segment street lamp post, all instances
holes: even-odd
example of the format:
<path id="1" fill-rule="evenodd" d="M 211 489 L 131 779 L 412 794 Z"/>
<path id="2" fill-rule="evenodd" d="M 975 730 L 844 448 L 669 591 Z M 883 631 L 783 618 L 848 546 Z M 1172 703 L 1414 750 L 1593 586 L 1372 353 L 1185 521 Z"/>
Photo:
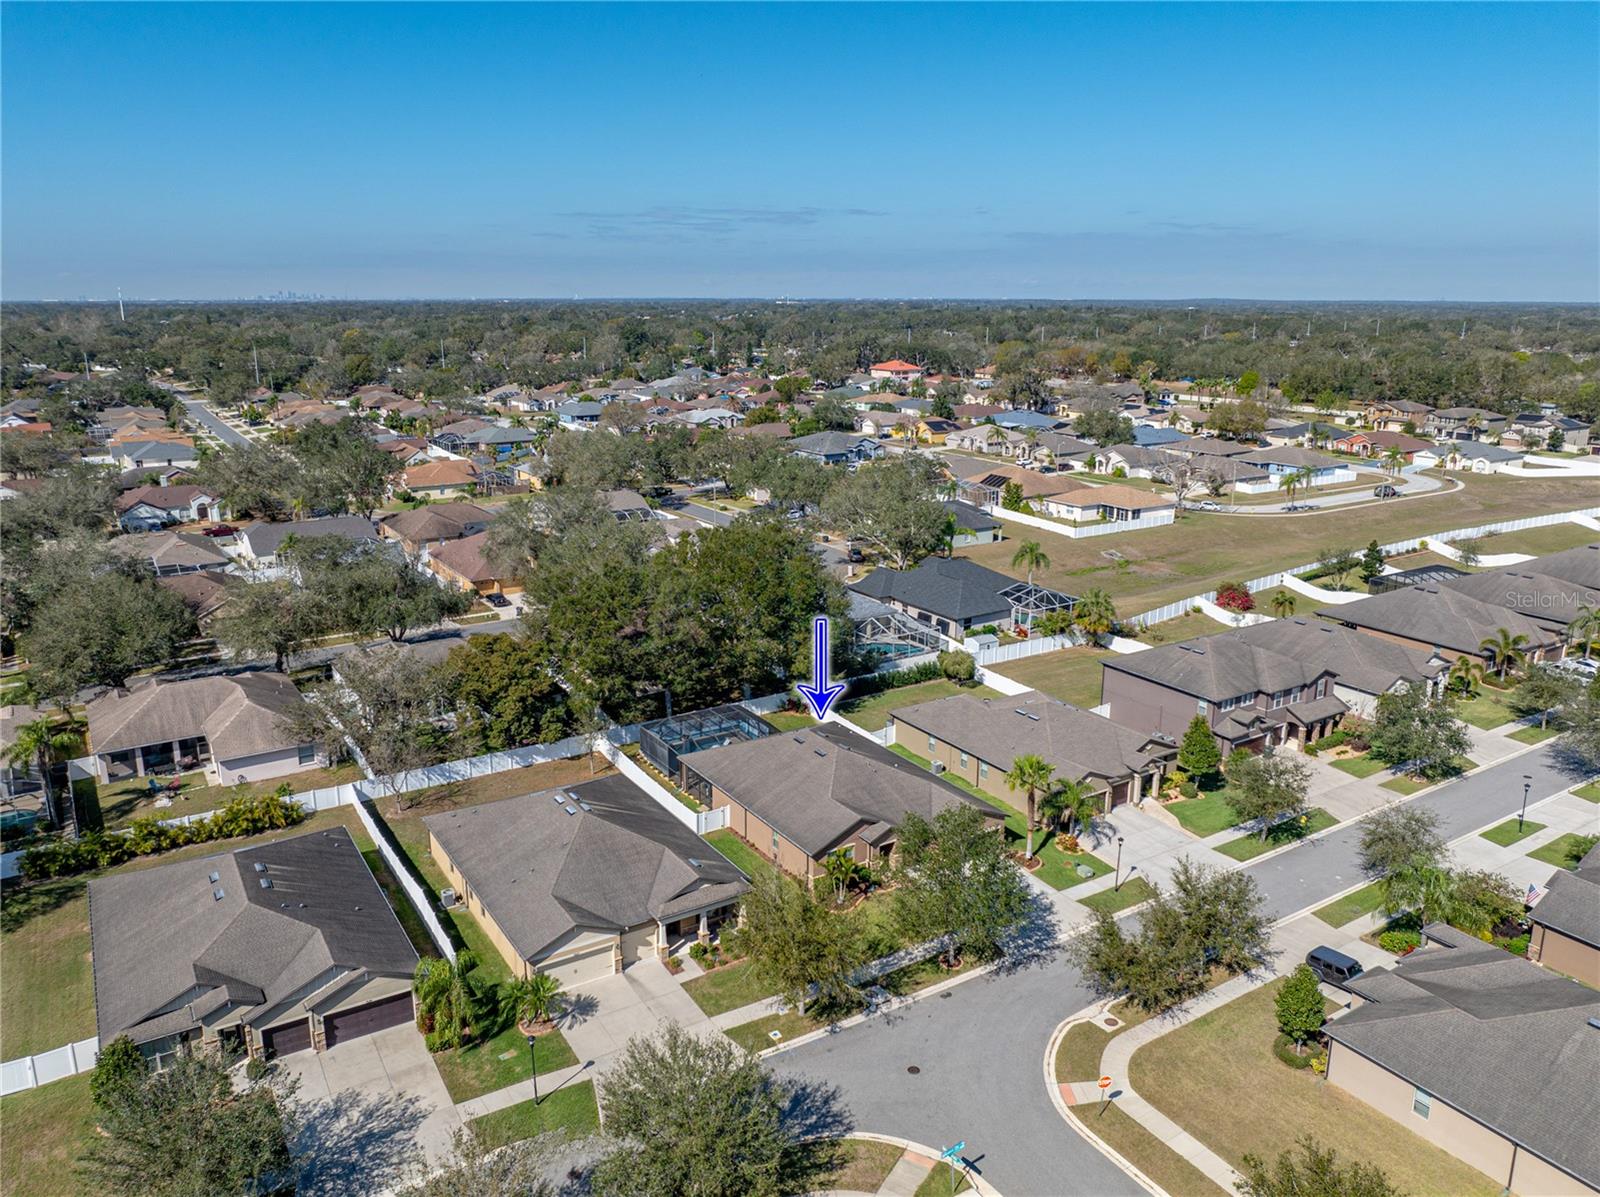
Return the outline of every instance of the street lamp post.
<path id="1" fill-rule="evenodd" d="M 540 1104 L 537 1082 L 537 1071 L 535 1049 L 537 1036 L 532 1033 L 525 1035 L 530 1052 L 530 1066 L 532 1077 L 535 1107 Z"/>
<path id="2" fill-rule="evenodd" d="M 1114 879 L 1114 892 L 1120 891 L 1120 862 L 1124 837 L 1119 835 L 1116 839 L 1117 851 Z"/>
<path id="3" fill-rule="evenodd" d="M 1523 796 L 1521 809 L 1519 813 L 1518 828 L 1519 835 L 1522 833 L 1526 810 L 1531 788 L 1532 774 L 1523 774 Z"/>

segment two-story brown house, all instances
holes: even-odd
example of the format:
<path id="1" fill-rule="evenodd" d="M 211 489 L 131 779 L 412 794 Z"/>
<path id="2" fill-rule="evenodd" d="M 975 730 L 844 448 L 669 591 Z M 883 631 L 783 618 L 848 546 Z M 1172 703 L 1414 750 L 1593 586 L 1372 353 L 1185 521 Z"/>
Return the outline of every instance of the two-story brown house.
<path id="1" fill-rule="evenodd" d="M 961 694 L 896 711 L 891 723 L 892 742 L 935 762 L 945 771 L 1015 806 L 1018 797 L 1004 779 L 1017 757 L 1034 754 L 1055 768 L 1055 778 L 1085 783 L 1100 792 L 1104 810 L 1157 793 L 1166 764 L 1175 754 L 1175 748 L 1148 735 L 1037 692 L 993 699 Z"/>
<path id="2" fill-rule="evenodd" d="M 680 762 L 682 788 L 713 809 L 729 808 L 729 827 L 765 857 L 792 874 L 809 879 L 823 875 L 823 859 L 841 848 L 862 864 L 892 855 L 901 823 L 913 812 L 928 821 L 947 808 L 963 804 L 976 807 L 997 830 L 1003 823 L 1003 812 L 874 742 L 844 729 L 824 725 L 681 755 Z"/>
<path id="3" fill-rule="evenodd" d="M 1326 664 L 1255 644 L 1234 631 L 1105 659 L 1102 663 L 1103 700 L 1111 721 L 1177 743 L 1198 713 L 1210 725 L 1224 754 L 1239 748 L 1257 751 L 1289 742 L 1309 743 L 1330 732 L 1350 709 L 1334 692 L 1335 671 Z"/>

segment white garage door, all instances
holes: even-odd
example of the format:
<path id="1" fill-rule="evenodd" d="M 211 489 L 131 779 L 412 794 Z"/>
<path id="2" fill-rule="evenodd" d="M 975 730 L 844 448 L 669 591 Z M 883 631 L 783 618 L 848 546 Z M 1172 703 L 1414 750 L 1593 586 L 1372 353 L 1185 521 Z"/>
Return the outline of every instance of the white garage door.
<path id="1" fill-rule="evenodd" d="M 584 953 L 536 965 L 537 969 L 553 976 L 565 987 L 579 986 L 614 974 L 614 951 L 611 944 L 606 943 Z"/>
<path id="2" fill-rule="evenodd" d="M 656 925 L 652 922 L 624 932 L 622 939 L 623 958 L 626 965 L 655 957 Z"/>

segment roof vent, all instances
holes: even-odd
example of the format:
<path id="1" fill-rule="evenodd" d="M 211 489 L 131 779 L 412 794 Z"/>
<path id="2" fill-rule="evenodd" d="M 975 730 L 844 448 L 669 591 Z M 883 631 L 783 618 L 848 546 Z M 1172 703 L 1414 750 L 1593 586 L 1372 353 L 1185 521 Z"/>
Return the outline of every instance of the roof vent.
<path id="1" fill-rule="evenodd" d="M 560 805 L 564 803 L 566 797 L 560 792 L 552 793 L 552 800 L 555 804 Z"/>
<path id="2" fill-rule="evenodd" d="M 1600 1029 L 1600 1018 L 1591 1017 L 1587 1019 L 1587 1023 L 1591 1028 Z"/>
<path id="3" fill-rule="evenodd" d="M 268 871 L 266 864 L 257 861 L 254 865 L 254 870 L 258 873 L 264 873 Z"/>
<path id="4" fill-rule="evenodd" d="M 262 877 L 259 881 L 260 889 L 267 890 L 273 888 L 273 884 L 271 878 Z"/>
<path id="5" fill-rule="evenodd" d="M 568 804 L 564 809 L 569 816 L 577 814 L 576 808 Z"/>
<path id="6" fill-rule="evenodd" d="M 213 889 L 213 899 L 219 901 L 225 897 L 225 890 L 219 886 Z"/>
<path id="7" fill-rule="evenodd" d="M 826 754 L 823 750 L 819 749 L 813 749 L 815 755 L 821 758 L 825 758 Z"/>
<path id="8" fill-rule="evenodd" d="M 220 881 L 220 873 L 217 871 L 211 871 L 208 876 L 209 881 L 214 884 Z"/>
<path id="9" fill-rule="evenodd" d="M 591 812 L 593 808 L 586 802 L 579 800 L 577 804 L 579 808 L 586 812 Z"/>
<path id="10" fill-rule="evenodd" d="M 696 858 L 686 858 L 691 867 L 698 868 L 702 867 L 702 862 Z"/>
<path id="11" fill-rule="evenodd" d="M 355 905 L 352 909 L 356 912 L 360 912 L 363 908 L 359 905 Z"/>

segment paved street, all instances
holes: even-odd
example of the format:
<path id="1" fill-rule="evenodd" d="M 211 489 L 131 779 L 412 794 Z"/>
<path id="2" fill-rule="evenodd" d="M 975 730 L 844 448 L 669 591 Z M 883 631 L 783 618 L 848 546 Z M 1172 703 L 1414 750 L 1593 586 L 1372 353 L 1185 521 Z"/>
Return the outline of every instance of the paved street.
<path id="1" fill-rule="evenodd" d="M 240 446 L 250 444 L 249 440 L 208 409 L 201 400 L 181 400 L 189 417 L 217 436 L 223 443 L 232 446 Z"/>
<path id="2" fill-rule="evenodd" d="M 1049 1097 L 1041 1059 L 1055 1026 L 1094 1000 L 1076 973 L 1055 954 L 1045 963 L 1025 966 L 959 985 L 886 1018 L 864 1023 L 771 1058 L 776 1071 L 838 1085 L 858 1128 L 938 1145 L 966 1139 L 969 1157 L 1005 1196 L 1137 1194 L 1143 1191 L 1060 1119 Z M 1522 774 L 1532 774 L 1531 802 L 1559 793 L 1578 779 L 1557 768 L 1553 749 L 1546 746 L 1497 765 L 1487 766 L 1416 801 L 1440 813 L 1447 838 L 1455 838 L 1516 811 L 1522 802 Z M 1357 828 L 1339 830 L 1246 869 L 1261 885 L 1271 917 L 1282 918 L 1362 881 L 1356 859 Z"/>

